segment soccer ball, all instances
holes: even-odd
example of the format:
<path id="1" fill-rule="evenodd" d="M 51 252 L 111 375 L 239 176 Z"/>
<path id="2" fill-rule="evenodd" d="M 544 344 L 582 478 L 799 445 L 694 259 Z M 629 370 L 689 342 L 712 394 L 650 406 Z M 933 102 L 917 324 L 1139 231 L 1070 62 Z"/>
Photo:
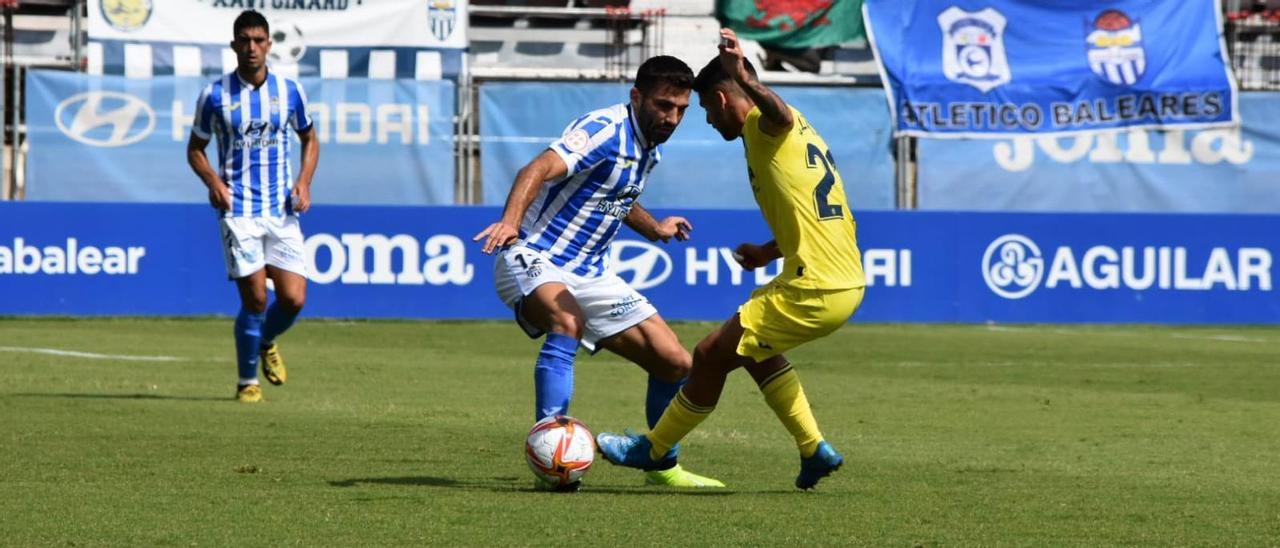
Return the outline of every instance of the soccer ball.
<path id="1" fill-rule="evenodd" d="M 270 22 L 272 46 L 268 55 L 269 60 L 277 64 L 286 65 L 292 65 L 298 63 L 305 53 L 306 49 L 302 32 L 296 24 L 288 21 L 277 20 Z"/>
<path id="2" fill-rule="evenodd" d="M 526 440 L 525 451 L 527 463 L 537 478 L 554 488 L 570 488 L 576 485 L 586 473 L 593 462 L 596 447 L 593 436 L 585 424 L 575 418 L 561 415 L 544 418 L 536 423 L 529 432 Z"/>

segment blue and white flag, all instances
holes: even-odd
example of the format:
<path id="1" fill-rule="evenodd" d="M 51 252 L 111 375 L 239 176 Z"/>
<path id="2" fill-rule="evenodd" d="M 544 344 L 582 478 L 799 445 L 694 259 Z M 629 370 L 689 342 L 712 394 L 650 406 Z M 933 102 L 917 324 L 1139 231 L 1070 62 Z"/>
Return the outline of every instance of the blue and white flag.
<path id="1" fill-rule="evenodd" d="M 1116 0 L 1103 3 L 1068 0 L 866 0 L 863 7 L 869 36 L 879 62 L 896 134 L 941 137 L 998 137 L 1022 134 L 1053 134 L 1132 127 L 1206 127 L 1238 124 L 1235 90 L 1222 43 L 1220 10 L 1216 0 Z"/>
<path id="2" fill-rule="evenodd" d="M 87 73 L 149 78 L 155 76 L 217 76 L 231 71 L 236 59 L 229 47 L 234 19 L 245 9 L 259 10 L 268 20 L 273 44 L 268 58 L 273 70 L 291 77 L 349 78 L 438 80 L 459 74 L 467 42 L 467 0 L 127 0 L 88 0 Z"/>

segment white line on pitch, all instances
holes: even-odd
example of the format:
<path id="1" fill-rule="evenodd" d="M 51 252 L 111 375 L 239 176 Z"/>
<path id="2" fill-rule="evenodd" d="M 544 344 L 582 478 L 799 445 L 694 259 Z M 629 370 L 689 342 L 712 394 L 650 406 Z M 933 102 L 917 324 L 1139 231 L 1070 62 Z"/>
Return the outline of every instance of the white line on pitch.
<path id="1" fill-rule="evenodd" d="M 1056 328 L 1013 327 L 1007 326 L 987 325 L 986 330 L 996 332 L 1029 333 L 1052 334 L 1080 336 L 1144 337 L 1158 334 L 1158 332 L 1133 332 L 1112 328 L 1106 331 L 1098 330 L 1075 330 Z M 1270 339 L 1235 335 L 1200 335 L 1176 333 L 1170 333 L 1166 335 L 1176 339 L 1199 340 L 1206 340 L 1227 342 L 1268 343 Z"/>
<path id="2" fill-rule="evenodd" d="M 1236 335 L 1197 335 L 1171 334 L 1171 338 L 1186 339 L 1211 340 L 1215 341 L 1236 342 L 1243 342 L 1264 343 L 1269 341 L 1265 339 L 1240 336 Z"/>
<path id="3" fill-rule="evenodd" d="M 103 354 L 45 348 L 0 346 L 0 352 L 16 352 L 42 354 L 67 357 L 129 361 L 162 362 L 184 361 L 183 358 L 168 356 L 150 356 L 128 355 Z"/>

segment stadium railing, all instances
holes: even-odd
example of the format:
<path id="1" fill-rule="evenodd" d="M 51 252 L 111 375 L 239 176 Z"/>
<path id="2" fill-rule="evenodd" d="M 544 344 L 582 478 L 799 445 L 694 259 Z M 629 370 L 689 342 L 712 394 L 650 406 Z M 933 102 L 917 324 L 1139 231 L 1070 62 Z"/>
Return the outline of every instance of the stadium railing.
<path id="1" fill-rule="evenodd" d="M 22 199 L 25 188 L 25 158 L 26 148 L 23 100 L 23 86 L 26 70 L 31 67 L 74 69 L 80 66 L 83 58 L 83 0 L 0 0 L 2 35 L 0 42 L 0 55 L 5 65 L 0 74 L 0 92 L 3 96 L 4 146 L 3 176 L 0 180 L 0 200 Z"/>
<path id="2" fill-rule="evenodd" d="M 1273 2 L 1263 6 L 1263 10 L 1228 13 L 1224 25 L 1224 36 L 1233 70 L 1241 90 L 1280 90 L 1280 2 Z"/>
<path id="3" fill-rule="evenodd" d="M 474 0 L 468 8 L 470 17 L 468 67 L 458 81 L 458 90 L 456 193 L 462 203 L 478 203 L 482 196 L 479 150 L 479 113 L 474 107 L 480 85 L 495 81 L 624 81 L 631 78 L 636 67 L 647 57 L 661 54 L 676 55 L 695 65 L 716 55 L 718 21 L 714 18 L 714 3 L 703 0 L 588 0 L 575 6 L 560 0 Z M 865 41 L 830 49 L 819 73 L 788 70 L 762 70 L 762 80 L 772 84 L 815 85 L 879 85 L 879 74 Z M 753 41 L 743 41 L 747 55 L 762 69 L 770 65 L 769 53 Z"/>

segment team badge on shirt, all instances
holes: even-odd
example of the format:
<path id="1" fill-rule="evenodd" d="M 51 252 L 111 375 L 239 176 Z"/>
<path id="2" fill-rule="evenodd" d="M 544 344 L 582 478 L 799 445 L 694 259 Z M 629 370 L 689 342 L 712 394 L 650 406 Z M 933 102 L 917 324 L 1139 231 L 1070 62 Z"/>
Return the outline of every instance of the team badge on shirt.
<path id="1" fill-rule="evenodd" d="M 563 137 L 563 143 L 570 151 L 581 152 L 585 150 L 589 141 L 589 137 L 585 130 L 581 129 L 577 129 Z"/>

